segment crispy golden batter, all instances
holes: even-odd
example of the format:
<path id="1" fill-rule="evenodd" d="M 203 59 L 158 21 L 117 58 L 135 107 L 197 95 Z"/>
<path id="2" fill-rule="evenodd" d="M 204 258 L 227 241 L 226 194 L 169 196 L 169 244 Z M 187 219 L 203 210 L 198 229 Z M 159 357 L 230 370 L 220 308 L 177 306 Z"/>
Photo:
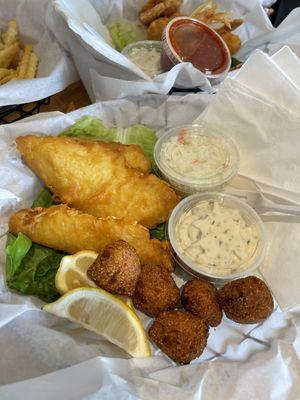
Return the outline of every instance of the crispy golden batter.
<path id="1" fill-rule="evenodd" d="M 252 324 L 261 322 L 270 316 L 273 311 L 274 307 L 273 299 L 270 291 L 264 282 L 260 279 L 254 276 L 248 276 L 248 277 L 235 280 L 228 283 L 220 290 L 219 295 L 220 304 L 226 315 L 229 319 L 242 324 Z"/>
<path id="2" fill-rule="evenodd" d="M 177 363 L 183 364 L 187 364 L 194 359 L 201 355 L 206 346 L 209 330 L 205 322 L 199 318 L 188 312 L 178 311 L 166 311 L 159 314 L 159 315 L 155 320 L 149 331 L 149 335 L 153 342 L 166 354 Z"/>
<path id="3" fill-rule="evenodd" d="M 144 173 L 149 173 L 151 169 L 151 164 L 149 159 L 145 155 L 141 147 L 137 145 L 126 145 L 116 142 L 112 142 L 96 141 L 100 146 L 114 151 L 118 154 L 122 156 L 123 155 L 126 161 L 126 163 L 129 167 L 134 168 Z"/>
<path id="4" fill-rule="evenodd" d="M 140 19 L 143 24 L 148 25 L 154 22 L 161 17 L 175 17 L 174 15 L 178 12 L 181 5 L 181 0 L 148 0 L 142 8 L 140 12 Z M 148 34 L 148 39 L 150 39 L 152 35 L 153 40 L 161 40 L 161 35 L 159 39 L 157 31 L 159 27 L 161 31 L 161 28 L 162 21 L 161 21 L 150 28 L 150 34 Z"/>
<path id="5" fill-rule="evenodd" d="M 151 23 L 148 28 L 147 32 L 147 36 L 148 40 L 154 40 L 161 41 L 162 39 L 163 32 L 165 28 L 168 24 L 170 20 L 169 18 L 165 17 L 161 17 L 151 22 Z"/>
<path id="6" fill-rule="evenodd" d="M 217 326 L 221 323 L 222 315 L 222 311 L 220 306 L 218 302 L 218 293 L 215 287 L 209 282 L 202 279 L 194 279 L 187 282 L 183 287 L 181 298 L 183 307 L 188 311 L 202 319 L 209 325 L 213 327 Z"/>
<path id="7" fill-rule="evenodd" d="M 166 7 L 164 3 L 162 2 L 155 5 L 151 8 L 149 8 L 144 11 L 140 12 L 140 19 L 143 24 L 147 25 L 151 23 L 153 21 L 158 18 L 163 14 L 166 9 Z"/>
<path id="8" fill-rule="evenodd" d="M 166 221 L 170 213 L 180 199 L 167 184 L 154 175 L 150 174 L 144 174 L 128 165 L 125 158 L 119 151 L 115 151 L 100 143 L 86 140 L 76 140 L 64 137 L 37 136 L 29 135 L 17 138 L 17 145 L 18 149 L 31 169 L 40 177 L 53 193 L 57 202 L 65 203 L 77 209 L 98 217 L 112 216 L 128 218 L 137 221 L 147 227 L 154 227 L 158 224 Z"/>
<path id="9" fill-rule="evenodd" d="M 181 5 L 181 0 L 164 0 L 164 3 L 166 8 L 164 12 L 164 15 L 168 17 L 170 17 L 170 16 L 178 11 Z"/>
<path id="10" fill-rule="evenodd" d="M 230 32 L 226 32 L 226 33 L 221 34 L 222 39 L 224 40 L 228 47 L 231 54 L 232 55 L 233 55 L 239 51 L 242 45 L 241 40 L 239 36 Z"/>
<path id="11" fill-rule="evenodd" d="M 173 262 L 165 244 L 156 240 L 150 240 L 149 235 L 149 231 L 144 227 L 135 222 L 125 219 L 118 219 L 113 217 L 99 218 L 86 214 L 70 208 L 65 205 L 60 205 L 47 208 L 40 208 L 20 210 L 11 216 L 9 223 L 9 231 L 15 235 L 21 232 L 29 237 L 32 241 L 42 245 L 72 254 L 82 250 L 93 250 L 100 253 L 108 245 L 118 240 L 123 240 L 127 242 L 135 248 L 142 263 L 155 263 L 164 266 L 169 270 L 173 270 Z"/>
<path id="12" fill-rule="evenodd" d="M 162 2 L 164 0 L 148 0 L 144 5 L 141 10 L 140 12 L 143 12 L 153 8 L 156 5 Z"/>
<path id="13" fill-rule="evenodd" d="M 150 316 L 157 316 L 160 312 L 175 309 L 180 301 L 180 293 L 170 273 L 164 268 L 158 265 L 142 265 L 141 272 L 132 300 L 133 300 L 134 307 Z"/>
<path id="14" fill-rule="evenodd" d="M 141 271 L 140 261 L 136 251 L 133 247 L 124 241 L 120 240 L 105 247 L 103 251 L 89 268 L 87 274 L 98 286 L 111 293 L 121 295 L 130 296 L 134 293 Z"/>
<path id="15" fill-rule="evenodd" d="M 235 19 L 231 21 L 230 22 L 230 27 L 226 25 L 223 25 L 222 27 L 215 29 L 217 33 L 218 33 L 221 35 L 227 32 L 231 32 L 233 31 L 243 24 L 245 22 L 241 19 Z"/>

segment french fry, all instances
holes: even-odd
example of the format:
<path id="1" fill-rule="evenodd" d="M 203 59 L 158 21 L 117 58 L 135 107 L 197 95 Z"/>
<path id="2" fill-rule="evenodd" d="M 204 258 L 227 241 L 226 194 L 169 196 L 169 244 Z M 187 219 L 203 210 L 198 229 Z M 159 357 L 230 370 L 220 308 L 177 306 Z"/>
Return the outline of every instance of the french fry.
<path id="1" fill-rule="evenodd" d="M 34 52 L 33 51 L 30 55 L 28 66 L 27 70 L 25 74 L 25 79 L 32 79 L 35 77 L 38 63 L 38 58 Z"/>
<path id="2" fill-rule="evenodd" d="M 18 79 L 25 79 L 26 73 L 27 72 L 29 63 L 30 57 L 33 47 L 32 45 L 26 44 L 24 47 L 24 49 L 22 57 L 20 61 L 17 69 L 18 73 Z"/>
<path id="3" fill-rule="evenodd" d="M 5 48 L 10 46 L 18 40 L 18 35 L 19 33 L 17 21 L 13 20 L 10 20 L 8 23 L 8 30 L 2 34 L 2 40 Z"/>
<path id="4" fill-rule="evenodd" d="M 16 20 L 10 20 L 8 23 L 8 30 L 0 35 L 0 85 L 19 79 L 31 79 L 35 77 L 38 64 L 38 58 L 34 52 L 33 54 L 33 46 L 28 44 L 25 45 L 19 41 L 19 28 Z"/>
<path id="5" fill-rule="evenodd" d="M 0 51 L 0 68 L 5 68 L 9 67 L 11 63 L 14 58 L 18 53 L 20 48 L 18 43 L 15 43 L 7 47 Z"/>

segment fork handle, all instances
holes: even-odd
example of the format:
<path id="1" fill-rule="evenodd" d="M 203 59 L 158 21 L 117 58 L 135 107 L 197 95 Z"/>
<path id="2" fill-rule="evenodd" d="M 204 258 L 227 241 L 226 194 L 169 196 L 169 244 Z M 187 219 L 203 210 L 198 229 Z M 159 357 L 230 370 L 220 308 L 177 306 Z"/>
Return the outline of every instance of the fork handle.
<path id="1" fill-rule="evenodd" d="M 265 212 L 273 212 L 271 211 L 279 212 L 292 215 L 300 216 L 300 206 L 284 205 L 279 205 L 273 204 L 269 206 L 263 206 L 260 210 L 260 211 Z"/>

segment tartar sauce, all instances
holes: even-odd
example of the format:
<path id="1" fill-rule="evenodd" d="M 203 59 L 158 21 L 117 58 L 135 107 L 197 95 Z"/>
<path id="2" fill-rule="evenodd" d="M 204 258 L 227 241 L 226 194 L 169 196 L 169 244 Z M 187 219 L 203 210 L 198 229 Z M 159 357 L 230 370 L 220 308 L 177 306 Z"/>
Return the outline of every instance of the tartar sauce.
<path id="1" fill-rule="evenodd" d="M 201 201 L 190 210 L 182 214 L 175 228 L 175 239 L 178 243 L 179 248 L 185 256 L 194 262 L 202 271 L 217 275 L 223 275 L 230 274 L 245 269 L 255 254 L 259 241 L 259 236 L 257 228 L 253 225 L 249 225 L 242 216 L 239 210 L 223 206 L 217 201 Z"/>
<path id="2" fill-rule="evenodd" d="M 127 57 L 152 78 L 161 72 L 161 50 L 154 47 L 150 48 L 142 47 L 133 47 L 127 55 Z"/>
<path id="3" fill-rule="evenodd" d="M 160 153 L 160 159 L 162 167 L 173 176 L 182 177 L 190 179 L 200 179 L 207 178 L 221 174 L 228 169 L 230 162 L 230 154 L 228 149 L 220 137 L 205 135 L 189 134 L 186 129 L 182 129 L 181 133 L 177 136 L 172 137 L 171 139 L 163 144 Z"/>

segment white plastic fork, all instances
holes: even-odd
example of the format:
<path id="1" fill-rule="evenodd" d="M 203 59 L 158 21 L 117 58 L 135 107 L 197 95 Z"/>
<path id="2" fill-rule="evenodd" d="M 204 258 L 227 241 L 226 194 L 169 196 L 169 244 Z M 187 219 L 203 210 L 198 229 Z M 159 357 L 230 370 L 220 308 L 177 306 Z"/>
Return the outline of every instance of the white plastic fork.
<path id="1" fill-rule="evenodd" d="M 300 205 L 283 198 L 274 195 L 269 193 L 251 191 L 234 189 L 231 189 L 227 192 L 245 201 L 260 214 L 264 214 L 268 212 L 275 212 L 300 216 Z"/>

